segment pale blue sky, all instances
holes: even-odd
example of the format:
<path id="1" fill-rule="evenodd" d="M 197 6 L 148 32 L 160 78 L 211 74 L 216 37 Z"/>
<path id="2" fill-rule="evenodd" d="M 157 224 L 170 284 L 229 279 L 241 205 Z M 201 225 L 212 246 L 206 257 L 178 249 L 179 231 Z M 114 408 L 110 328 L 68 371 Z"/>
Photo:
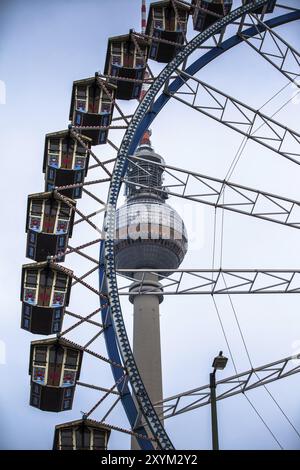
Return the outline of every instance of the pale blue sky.
<path id="1" fill-rule="evenodd" d="M 51 449 L 54 424 L 77 418 L 97 400 L 97 395 L 77 389 L 73 410 L 59 415 L 41 412 L 28 406 L 29 390 L 28 362 L 29 342 L 37 338 L 20 329 L 20 268 L 25 261 L 25 215 L 27 194 L 43 191 L 42 159 L 45 133 L 63 129 L 67 126 L 72 81 L 92 75 L 103 68 L 108 36 L 125 33 L 132 27 L 139 30 L 140 0 L 19 0 L 2 0 L 0 6 L 0 79 L 6 84 L 6 105 L 0 104 L 0 124 L 2 159 L 1 207 L 2 211 L 2 241 L 0 282 L 2 287 L 1 340 L 6 352 L 5 364 L 0 364 L 1 384 L 0 408 L 2 420 L 1 449 Z M 166 298 L 161 308 L 164 378 L 165 396 L 207 383 L 211 360 L 220 349 L 229 354 L 210 298 L 188 296 L 183 298 Z M 169 103 L 153 125 L 153 145 L 169 164 L 192 168 L 201 173 L 224 177 L 241 140 L 240 136 L 175 103 Z M 283 296 L 237 296 L 233 299 L 254 364 L 258 366 L 294 354 L 300 346 L 299 300 L 296 294 L 287 299 Z M 225 214 L 225 226 L 223 267 L 298 268 L 300 260 L 298 231 L 232 214 Z M 259 107 L 288 81 L 245 46 L 227 54 L 201 72 L 202 79 L 255 106 Z M 250 142 L 233 176 L 233 181 L 300 199 L 298 167 Z M 220 441 L 222 448 L 252 449 L 277 448 L 276 444 L 244 398 L 240 396 L 219 403 Z M 211 256 L 213 209 L 194 207 L 191 212 L 173 197 L 169 203 L 185 216 L 190 237 L 190 249 L 183 266 L 198 268 L 211 268 Z M 210 420 L 208 407 L 166 422 L 168 430 L 178 448 L 210 448 Z M 284 447 L 300 449 L 300 440 L 264 391 L 260 389 L 249 395 Z M 299 375 L 269 386 L 273 394 L 300 432 Z M 249 369 L 249 365 L 227 297 L 217 300 L 239 370 Z M 83 379 L 110 387 L 112 382 L 109 368 L 92 362 L 84 364 Z M 277 115 L 278 119 L 299 131 L 299 104 L 293 103 Z M 97 304 L 97 299 L 73 297 L 72 311 L 87 313 Z M 288 28 L 282 27 L 278 31 L 300 50 L 299 27 L 299 23 Z M 271 115 L 296 91 L 290 86 L 264 110 Z M 112 432 L 110 449 L 128 448 L 129 437 Z M 119 407 L 112 416 L 112 423 L 128 427 L 123 411 Z M 124 301 L 124 314 L 130 333 L 132 325 L 131 305 Z M 85 234 L 79 230 L 71 241 L 74 246 L 80 243 Z M 112 154 L 110 149 L 102 148 L 96 150 L 103 159 Z M 83 260 L 76 268 L 83 273 L 85 266 Z M 233 371 L 231 363 L 223 374 L 230 375 Z M 100 197 L 105 198 L 105 188 L 99 188 Z M 133 104 L 121 103 L 126 111 Z M 293 5 L 299 2 L 281 0 Z M 97 258 L 97 246 L 92 254 Z M 106 353 L 99 341 L 99 349 Z"/>

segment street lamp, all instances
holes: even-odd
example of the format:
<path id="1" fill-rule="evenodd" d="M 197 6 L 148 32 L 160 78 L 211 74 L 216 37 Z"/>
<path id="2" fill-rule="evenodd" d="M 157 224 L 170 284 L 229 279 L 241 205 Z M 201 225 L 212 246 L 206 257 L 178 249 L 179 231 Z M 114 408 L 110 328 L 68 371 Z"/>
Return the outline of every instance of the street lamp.
<path id="1" fill-rule="evenodd" d="M 212 434 L 212 446 L 213 450 L 219 450 L 218 428 L 217 415 L 216 391 L 216 370 L 224 370 L 228 361 L 228 358 L 224 357 L 222 351 L 220 351 L 218 356 L 215 357 L 212 364 L 213 369 L 214 369 L 212 373 L 210 373 L 210 388 L 211 408 L 211 412 Z"/>

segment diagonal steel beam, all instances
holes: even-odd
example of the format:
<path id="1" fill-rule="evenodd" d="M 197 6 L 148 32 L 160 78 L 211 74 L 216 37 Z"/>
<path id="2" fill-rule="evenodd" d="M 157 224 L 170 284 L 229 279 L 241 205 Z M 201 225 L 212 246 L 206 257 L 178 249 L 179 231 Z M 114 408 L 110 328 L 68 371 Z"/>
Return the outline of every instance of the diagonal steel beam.
<path id="1" fill-rule="evenodd" d="M 299 76 L 300 78 L 300 56 L 299 52 L 277 33 L 274 31 L 256 15 L 252 14 L 249 14 L 250 20 L 252 21 L 252 25 L 256 28 L 257 34 L 254 38 L 241 31 L 238 34 L 244 41 L 247 44 L 274 67 L 278 70 L 287 78 L 295 84 L 300 89 L 300 82 L 296 81 Z M 291 64 L 290 65 L 291 60 L 293 63 L 294 70 L 290 70 Z M 270 49 L 270 44 L 274 47 Z"/>
<path id="2" fill-rule="evenodd" d="M 120 269 L 116 272 L 119 275 L 118 290 L 120 296 L 128 296 L 139 295 L 138 291 L 134 292 L 130 292 L 130 286 L 136 278 L 134 274 L 139 273 L 141 279 L 140 284 L 143 288 L 143 281 L 147 273 L 152 273 L 157 275 L 162 286 L 163 290 L 163 295 L 228 294 L 300 294 L 300 270 L 252 269 L 253 270 L 241 269 L 176 269 L 160 269 L 156 270 L 150 269 L 133 269 Z M 147 290 L 143 295 L 154 295 L 154 291 Z"/>
<path id="3" fill-rule="evenodd" d="M 291 376 L 300 372 L 300 355 L 294 355 L 269 364 L 264 365 L 229 377 L 218 381 L 216 390 L 217 394 L 216 399 L 221 400 L 238 394 L 247 392 L 254 389 L 287 377 Z M 163 408 L 161 416 L 165 419 L 187 412 L 197 409 L 210 403 L 210 387 L 209 384 L 174 395 L 165 399 L 159 403 L 155 403 L 155 407 L 159 409 Z"/>
<path id="4" fill-rule="evenodd" d="M 231 211 L 291 227 L 300 229 L 300 202 L 271 193 L 241 185 L 217 178 L 205 175 L 173 166 L 156 164 L 164 170 L 165 180 L 164 189 L 155 188 L 155 191 L 169 195 L 183 198 L 187 200 L 225 209 Z M 142 188 L 147 188 L 148 186 L 137 182 L 129 177 L 125 177 L 123 180 L 127 185 L 131 185 Z M 145 171 L 138 163 L 147 160 L 134 156 L 129 158 L 134 164 L 138 166 L 141 172 Z"/>
<path id="5" fill-rule="evenodd" d="M 217 121 L 263 146 L 273 151 L 299 165 L 300 163 L 300 133 L 297 132 L 287 127 L 256 109 L 244 103 L 191 75 L 178 69 L 177 71 L 183 83 L 189 80 L 193 82 L 195 86 L 193 95 L 190 98 L 179 96 L 177 92 L 172 92 L 167 89 L 163 90 L 165 94 L 201 113 Z M 210 105 L 204 104 L 202 100 L 205 96 L 205 100 L 210 99 Z"/>

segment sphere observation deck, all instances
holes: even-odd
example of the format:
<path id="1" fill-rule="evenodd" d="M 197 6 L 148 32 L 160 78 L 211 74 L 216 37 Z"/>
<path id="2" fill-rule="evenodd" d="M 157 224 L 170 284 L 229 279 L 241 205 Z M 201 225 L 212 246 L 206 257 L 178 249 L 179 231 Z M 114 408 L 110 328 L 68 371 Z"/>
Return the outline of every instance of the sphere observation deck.
<path id="1" fill-rule="evenodd" d="M 116 213 L 115 242 L 116 269 L 127 269 L 130 276 L 130 269 L 177 269 L 183 260 L 188 248 L 187 232 L 183 221 L 179 214 L 169 205 L 165 203 L 167 192 L 163 190 L 163 169 L 164 161 L 160 155 L 156 154 L 150 144 L 150 140 L 144 138 L 133 159 L 129 164 L 126 179 L 126 191 L 127 199 L 126 204 L 120 207 Z M 160 276 L 164 277 L 170 274 L 162 272 Z"/>

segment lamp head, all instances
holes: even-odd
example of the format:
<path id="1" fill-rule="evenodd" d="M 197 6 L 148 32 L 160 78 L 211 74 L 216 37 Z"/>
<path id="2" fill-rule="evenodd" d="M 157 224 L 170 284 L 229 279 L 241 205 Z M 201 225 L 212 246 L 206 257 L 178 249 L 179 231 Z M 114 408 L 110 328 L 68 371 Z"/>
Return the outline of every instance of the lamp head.
<path id="1" fill-rule="evenodd" d="M 228 360 L 228 358 L 224 356 L 222 351 L 220 351 L 218 356 L 215 357 L 213 361 L 212 367 L 216 370 L 222 370 L 226 367 Z"/>

